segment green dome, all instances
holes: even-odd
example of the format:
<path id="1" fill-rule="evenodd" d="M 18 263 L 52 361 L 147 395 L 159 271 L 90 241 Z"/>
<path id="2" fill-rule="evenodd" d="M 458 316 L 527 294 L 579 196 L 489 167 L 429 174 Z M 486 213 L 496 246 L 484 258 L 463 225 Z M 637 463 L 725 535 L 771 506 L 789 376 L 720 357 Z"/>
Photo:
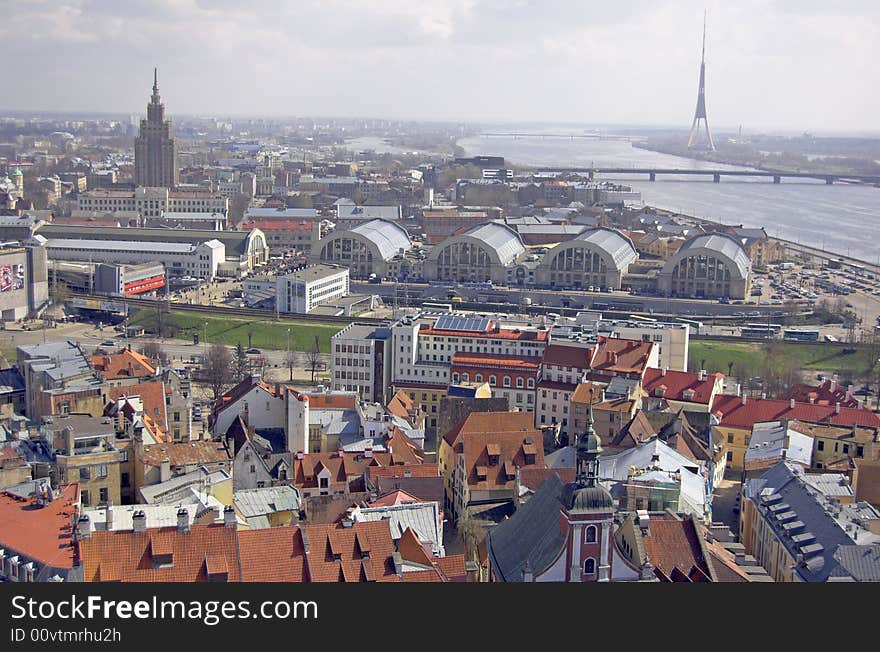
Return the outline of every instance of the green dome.
<path id="1" fill-rule="evenodd" d="M 604 512 L 613 511 L 613 500 L 611 495 L 605 488 L 600 486 L 588 487 L 582 487 L 575 483 L 568 483 L 563 491 L 562 501 L 569 512 Z"/>

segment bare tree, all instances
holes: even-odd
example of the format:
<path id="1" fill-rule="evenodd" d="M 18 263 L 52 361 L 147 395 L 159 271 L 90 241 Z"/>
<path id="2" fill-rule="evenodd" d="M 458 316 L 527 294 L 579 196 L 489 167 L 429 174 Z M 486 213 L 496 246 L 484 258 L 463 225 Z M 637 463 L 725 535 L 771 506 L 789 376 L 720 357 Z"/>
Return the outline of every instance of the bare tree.
<path id="1" fill-rule="evenodd" d="M 294 351 L 286 351 L 285 362 L 289 372 L 289 381 L 293 381 L 294 378 L 293 373 L 295 365 L 296 355 Z"/>
<path id="2" fill-rule="evenodd" d="M 233 359 L 231 354 L 225 346 L 215 343 L 208 350 L 202 368 L 203 373 L 210 387 L 215 401 L 221 396 L 223 392 L 233 381 Z"/>
<path id="3" fill-rule="evenodd" d="M 316 335 L 313 349 L 307 353 L 307 358 L 308 364 L 311 374 L 311 384 L 316 385 L 317 372 L 320 365 L 320 354 L 318 336 Z"/>
<path id="4" fill-rule="evenodd" d="M 156 361 L 161 366 L 168 366 L 170 359 L 168 355 L 163 348 L 158 342 L 146 342 L 139 348 L 138 352 L 150 359 Z"/>
<path id="5" fill-rule="evenodd" d="M 240 342 L 236 346 L 234 353 L 233 372 L 234 380 L 239 383 L 248 373 L 250 362 L 244 348 Z"/>

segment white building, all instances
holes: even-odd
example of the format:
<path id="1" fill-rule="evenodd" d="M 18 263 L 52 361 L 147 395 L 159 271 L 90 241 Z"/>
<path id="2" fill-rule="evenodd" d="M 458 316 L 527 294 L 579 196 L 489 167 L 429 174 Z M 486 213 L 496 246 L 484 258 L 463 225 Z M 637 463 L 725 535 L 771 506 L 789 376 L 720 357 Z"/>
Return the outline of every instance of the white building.
<path id="1" fill-rule="evenodd" d="M 325 265 L 314 265 L 276 278 L 276 300 L 279 312 L 304 314 L 312 311 L 318 306 L 346 297 L 349 293 L 349 269 L 345 267 Z"/>
<path id="2" fill-rule="evenodd" d="M 164 263 L 167 277 L 189 276 L 208 280 L 217 276 L 218 266 L 226 260 L 225 245 L 215 238 L 198 244 L 167 242 L 72 239 L 51 239 L 47 241 L 48 260 L 74 261 L 81 262 L 134 264 L 160 261 Z"/>
<path id="3" fill-rule="evenodd" d="M 160 218 L 168 214 L 193 213 L 210 216 L 222 224 L 221 230 L 225 229 L 228 212 L 228 198 L 219 193 L 175 190 L 162 187 L 138 187 L 133 190 L 96 189 L 78 194 L 77 205 L 78 210 L 97 211 L 138 211 L 144 220 L 151 218 Z"/>
<path id="4" fill-rule="evenodd" d="M 598 313 L 586 311 L 578 313 L 575 319 L 575 327 L 553 328 L 552 337 L 556 340 L 572 338 L 593 341 L 599 336 L 652 342 L 657 353 L 659 367 L 677 371 L 688 371 L 690 326 L 684 323 L 666 322 L 653 322 L 629 320 L 607 320 L 599 318 Z"/>
<path id="5" fill-rule="evenodd" d="M 331 389 L 336 390 L 358 391 L 362 400 L 372 402 L 378 402 L 385 405 L 389 399 L 392 377 L 392 353 L 391 338 L 392 332 L 390 326 L 380 326 L 352 323 L 331 337 L 331 360 L 332 372 Z"/>

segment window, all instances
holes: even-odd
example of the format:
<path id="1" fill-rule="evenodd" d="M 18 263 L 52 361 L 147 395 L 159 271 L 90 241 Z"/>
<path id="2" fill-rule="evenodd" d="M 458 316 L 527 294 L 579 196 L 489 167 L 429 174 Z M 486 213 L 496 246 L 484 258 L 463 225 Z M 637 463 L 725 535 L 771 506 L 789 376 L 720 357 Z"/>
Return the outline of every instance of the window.
<path id="1" fill-rule="evenodd" d="M 88 490 L 84 490 L 82 491 L 81 492 L 81 501 L 83 506 L 90 506 L 91 504 L 90 498 L 90 494 Z"/>
<path id="2" fill-rule="evenodd" d="M 491 386 L 495 386 L 496 384 L 496 376 L 494 375 L 490 375 L 489 377 L 489 381 L 488 381 Z"/>
<path id="3" fill-rule="evenodd" d="M 109 498 L 109 489 L 105 487 L 99 489 L 99 495 L 101 503 L 106 504 Z"/>
<path id="4" fill-rule="evenodd" d="M 595 560 L 591 558 L 587 558 L 584 563 L 584 575 L 591 575 L 595 573 Z"/>
<path id="5" fill-rule="evenodd" d="M 730 443 L 734 443 L 734 435 L 732 434 L 728 434 L 727 438 L 727 442 Z"/>
<path id="6" fill-rule="evenodd" d="M 522 377 L 517 377 L 516 382 L 516 387 L 519 388 L 523 388 L 524 386 L 524 381 Z"/>
<path id="7" fill-rule="evenodd" d="M 732 451 L 728 451 L 726 456 L 726 460 L 727 462 L 731 462 L 733 459 L 733 455 Z"/>
<path id="8" fill-rule="evenodd" d="M 597 539 L 597 529 L 594 525 L 589 525 L 585 530 L 584 543 L 595 543 Z"/>
<path id="9" fill-rule="evenodd" d="M 130 482 L 128 473 L 122 473 L 121 476 L 121 486 L 124 487 L 128 487 Z"/>
<path id="10" fill-rule="evenodd" d="M 511 385 L 511 378 L 508 376 L 504 376 L 503 379 L 503 386 L 506 387 L 510 387 Z"/>
<path id="11" fill-rule="evenodd" d="M 822 440 L 818 440 L 817 443 L 817 450 L 819 451 L 823 451 L 824 449 L 824 441 Z"/>
<path id="12" fill-rule="evenodd" d="M 535 383 L 534 378 L 529 378 L 527 382 L 527 386 L 529 389 L 533 389 L 535 385 Z"/>

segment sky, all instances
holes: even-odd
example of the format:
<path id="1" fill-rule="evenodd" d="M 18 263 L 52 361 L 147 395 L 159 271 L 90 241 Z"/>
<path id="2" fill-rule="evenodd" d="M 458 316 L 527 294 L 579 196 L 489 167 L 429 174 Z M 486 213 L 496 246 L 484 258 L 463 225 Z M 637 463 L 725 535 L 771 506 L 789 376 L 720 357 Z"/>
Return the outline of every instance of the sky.
<path id="1" fill-rule="evenodd" d="M 0 0 L 0 40 L 7 54 L 0 109 L 145 113 L 155 65 L 159 70 L 160 92 L 169 115 L 333 116 L 448 121 L 690 126 L 696 102 L 704 8 L 708 11 L 707 98 L 709 121 L 713 128 L 788 129 L 833 132 L 880 132 L 880 86 L 874 66 L 880 54 L 880 3 L 875 0 L 739 0 L 735 1 L 589 0 L 177 0 Z"/>

